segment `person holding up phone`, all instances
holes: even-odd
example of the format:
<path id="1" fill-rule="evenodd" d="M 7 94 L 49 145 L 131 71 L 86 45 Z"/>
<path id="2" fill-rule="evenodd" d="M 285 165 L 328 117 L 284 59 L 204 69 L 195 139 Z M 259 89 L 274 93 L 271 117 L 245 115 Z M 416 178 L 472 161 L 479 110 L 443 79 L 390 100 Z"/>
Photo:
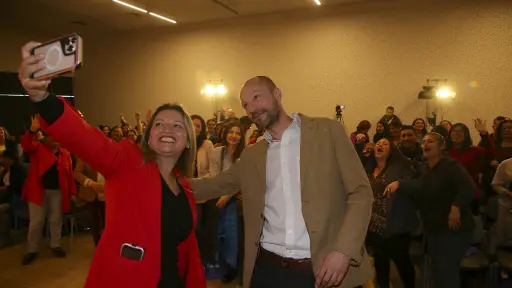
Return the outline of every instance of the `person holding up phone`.
<path id="1" fill-rule="evenodd" d="M 21 48 L 22 59 L 19 69 L 19 78 L 41 117 L 41 129 L 54 138 L 75 155 L 101 174 L 105 180 L 107 223 L 90 268 L 85 287 L 98 288 L 122 287 L 127 288 L 153 287 L 194 288 L 207 287 L 194 232 L 196 220 L 195 200 L 187 178 L 193 176 L 195 151 L 195 136 L 191 119 L 181 106 L 168 104 L 161 105 L 152 115 L 142 143 L 142 148 L 128 140 L 116 142 L 105 137 L 101 132 L 84 121 L 77 111 L 63 100 L 48 92 L 48 86 L 51 80 L 40 80 L 30 77 L 36 72 L 45 69 L 44 55 L 31 55 L 31 51 L 40 44 L 31 42 Z"/>

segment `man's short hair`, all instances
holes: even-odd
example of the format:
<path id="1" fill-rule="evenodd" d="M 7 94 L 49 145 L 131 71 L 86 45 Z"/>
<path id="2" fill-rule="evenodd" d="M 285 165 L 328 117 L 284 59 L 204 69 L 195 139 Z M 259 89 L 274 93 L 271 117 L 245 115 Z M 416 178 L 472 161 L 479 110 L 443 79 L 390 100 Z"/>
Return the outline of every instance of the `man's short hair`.
<path id="1" fill-rule="evenodd" d="M 388 106 L 386 109 L 386 110 L 390 110 L 394 111 L 395 110 L 393 106 Z"/>
<path id="2" fill-rule="evenodd" d="M 256 78 L 258 81 L 259 82 L 265 84 L 268 88 L 270 92 L 273 92 L 277 87 L 275 83 L 270 77 L 266 76 L 256 76 Z"/>
<path id="3" fill-rule="evenodd" d="M 413 126 L 411 125 L 404 125 L 403 127 L 402 125 L 401 131 L 408 130 L 413 130 L 413 131 L 415 130 Z"/>

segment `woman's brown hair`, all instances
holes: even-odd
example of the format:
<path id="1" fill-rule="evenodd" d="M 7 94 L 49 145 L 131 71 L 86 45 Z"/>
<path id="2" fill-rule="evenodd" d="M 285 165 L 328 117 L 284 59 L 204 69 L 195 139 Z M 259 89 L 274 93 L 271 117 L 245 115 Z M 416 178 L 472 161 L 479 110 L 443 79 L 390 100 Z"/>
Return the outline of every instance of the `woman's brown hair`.
<path id="1" fill-rule="evenodd" d="M 154 124 L 155 118 L 161 111 L 170 110 L 176 111 L 183 116 L 188 141 L 185 149 L 180 156 L 175 166 L 181 175 L 187 177 L 193 177 L 194 175 L 196 151 L 196 139 L 191 118 L 181 105 L 177 104 L 163 104 L 155 111 L 148 122 L 147 128 L 144 134 L 142 145 L 143 156 L 145 164 L 146 163 L 156 160 L 156 154 L 154 150 L 150 148 L 148 143 L 151 129 Z"/>

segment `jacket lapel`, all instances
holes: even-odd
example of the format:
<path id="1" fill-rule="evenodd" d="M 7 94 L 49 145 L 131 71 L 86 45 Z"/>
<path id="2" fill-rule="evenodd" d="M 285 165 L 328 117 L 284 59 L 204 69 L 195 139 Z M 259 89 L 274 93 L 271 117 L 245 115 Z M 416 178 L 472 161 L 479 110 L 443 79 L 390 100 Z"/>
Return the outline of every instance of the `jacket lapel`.
<path id="1" fill-rule="evenodd" d="M 313 119 L 301 114 L 300 113 L 301 121 L 301 143 L 300 150 L 300 171 L 301 191 L 303 191 L 307 169 L 312 165 L 309 165 L 311 157 L 313 156 L 317 129 L 316 128 L 316 123 Z"/>
<path id="2" fill-rule="evenodd" d="M 254 149 L 258 149 L 257 153 L 254 154 L 258 156 L 254 159 L 257 170 L 258 176 L 258 181 L 262 181 L 266 184 L 266 160 L 267 156 L 268 142 L 264 139 L 254 145 Z"/>
<path id="3" fill-rule="evenodd" d="M 255 192 L 259 194 L 258 196 L 261 200 L 261 212 L 263 212 L 264 202 L 265 204 L 266 184 L 266 168 L 268 143 L 266 140 L 262 140 L 252 146 L 251 149 L 257 149 L 256 153 L 254 153 L 256 159 L 247 159 L 254 162 L 256 166 L 256 173 L 254 182 L 256 185 Z"/>

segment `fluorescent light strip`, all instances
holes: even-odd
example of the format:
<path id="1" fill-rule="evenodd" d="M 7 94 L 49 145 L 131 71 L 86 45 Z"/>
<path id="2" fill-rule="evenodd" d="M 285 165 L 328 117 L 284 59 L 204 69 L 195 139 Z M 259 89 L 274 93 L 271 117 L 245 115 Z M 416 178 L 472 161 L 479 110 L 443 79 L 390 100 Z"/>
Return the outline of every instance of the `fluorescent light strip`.
<path id="1" fill-rule="evenodd" d="M 149 12 L 149 15 L 153 16 L 166 21 L 176 24 L 178 22 L 176 21 L 171 19 L 160 15 L 152 12 Z"/>
<path id="2" fill-rule="evenodd" d="M 148 13 L 148 11 L 133 5 L 126 3 L 122 1 L 116 0 L 111 0 L 114 2 L 125 6 L 130 8 L 144 13 Z"/>
<path id="3" fill-rule="evenodd" d="M 0 94 L 0 97 L 4 97 L 2 96 L 9 97 L 28 97 L 28 94 Z M 58 95 L 56 96 L 67 98 L 74 98 L 74 96 L 72 95 Z"/>
<path id="4" fill-rule="evenodd" d="M 322 3 L 319 1 L 321 0 L 314 0 L 314 1 L 319 7 Z"/>

